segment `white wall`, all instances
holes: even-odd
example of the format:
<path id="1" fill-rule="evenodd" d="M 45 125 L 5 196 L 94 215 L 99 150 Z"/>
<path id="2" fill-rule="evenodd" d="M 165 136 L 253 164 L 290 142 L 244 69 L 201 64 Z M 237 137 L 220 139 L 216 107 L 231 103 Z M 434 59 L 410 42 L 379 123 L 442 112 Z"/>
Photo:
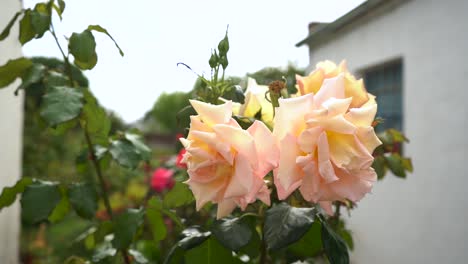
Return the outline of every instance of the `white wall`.
<path id="1" fill-rule="evenodd" d="M 413 0 L 402 4 L 384 14 L 350 26 L 339 32 L 337 37 L 311 50 L 311 66 L 320 60 L 329 59 L 336 61 L 346 58 L 351 70 L 355 71 L 397 57 L 403 57 L 404 131 L 411 141 L 405 149 L 406 154 L 412 157 L 415 170 L 405 181 L 389 175 L 382 181 L 377 183 L 372 194 L 364 198 L 348 221 L 353 232 L 356 244 L 352 259 L 354 263 L 468 263 L 468 138 L 468 14 L 468 1 Z"/>
<path id="2" fill-rule="evenodd" d="M 19 82 L 16 82 L 8 88 L 0 90 L 0 190 L 5 186 L 11 186 L 19 179 L 21 172 L 22 131 L 23 117 L 22 111 L 23 101 L 23 95 L 14 96 L 13 92 Z M 0 263 L 11 264 L 18 263 L 19 249 L 19 236 L 20 232 L 19 217 L 19 205 L 17 201 L 14 206 L 4 209 L 0 213 Z M 21 56 L 21 47 L 18 38 L 18 28 L 17 24 L 12 29 L 8 38 L 0 43 L 0 65 L 4 65 L 8 59 L 19 57 Z M 1 0 L 0 7 L 0 32 L 4 28 L 10 19 L 17 11 L 21 9 L 21 2 L 18 0 Z"/>

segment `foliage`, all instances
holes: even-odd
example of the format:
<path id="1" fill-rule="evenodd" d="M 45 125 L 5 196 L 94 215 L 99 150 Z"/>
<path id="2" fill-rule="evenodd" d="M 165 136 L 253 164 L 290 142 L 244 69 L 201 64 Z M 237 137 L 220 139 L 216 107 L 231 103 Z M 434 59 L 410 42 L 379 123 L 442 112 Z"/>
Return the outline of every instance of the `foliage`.
<path id="1" fill-rule="evenodd" d="M 354 249 L 351 233 L 340 218 L 340 208 L 354 209 L 355 204 L 347 200 L 335 201 L 335 213 L 326 217 L 319 205 L 305 201 L 296 191 L 286 202 L 279 203 L 273 187 L 272 207 L 257 201 L 247 206 L 243 212 L 235 211 L 232 216 L 215 220 L 216 210 L 210 202 L 195 212 L 195 202 L 191 191 L 184 183 L 188 179 L 187 171 L 170 159 L 155 162 L 152 151 L 144 142 L 144 136 L 134 129 L 129 129 L 117 118 L 105 110 L 94 96 L 82 71 L 93 69 L 98 62 L 94 33 L 103 33 L 112 40 L 122 57 L 123 52 L 113 37 L 101 25 L 91 25 L 66 37 L 68 44 L 65 50 L 60 44 L 52 23 L 54 14 L 62 18 L 66 6 L 63 0 L 50 0 L 15 14 L 0 34 L 0 41 L 9 36 L 11 27 L 19 20 L 20 31 L 18 39 L 22 45 L 49 33 L 53 36 L 62 54 L 63 59 L 37 58 L 20 58 L 9 61 L 0 67 L 0 88 L 6 87 L 20 77 L 21 82 L 16 91 L 25 91 L 25 131 L 24 168 L 25 176 L 12 186 L 4 188 L 0 195 L 0 209 L 12 204 L 19 194 L 22 211 L 22 221 L 26 230 L 38 227 L 35 238 L 29 237 L 30 233 L 24 233 L 32 242 L 30 248 L 44 254 L 45 262 L 90 263 L 267 263 L 306 261 L 327 258 L 330 263 L 349 263 L 348 249 Z M 228 64 L 229 41 L 227 32 L 208 60 L 211 70 L 210 79 L 199 76 L 192 93 L 163 94 L 145 118 L 157 121 L 163 132 L 173 134 L 184 131 L 194 110 L 186 104 L 191 97 L 216 105 L 228 100 L 242 104 L 247 101 L 239 78 L 224 78 Z M 410 158 L 401 157 L 402 144 L 408 141 L 398 130 L 388 130 L 378 136 L 383 144 L 375 150 L 374 168 L 380 179 L 390 170 L 397 177 L 404 177 L 413 170 Z M 274 106 L 279 99 L 295 92 L 295 75 L 304 73 L 290 64 L 286 69 L 267 68 L 248 75 L 264 85 L 283 80 L 285 93 L 275 94 L 270 90 L 264 95 Z M 173 170 L 175 183 L 171 190 L 155 191 L 148 187 L 151 170 L 155 164 Z M 58 257 L 48 257 L 48 246 L 44 241 L 54 238 L 57 244 Z M 248 127 L 256 118 L 237 116 Z M 59 241 L 56 234 L 65 232 L 67 240 Z M 68 241 L 73 241 L 69 250 L 63 247 Z M 272 181 L 270 173 L 265 179 Z"/>

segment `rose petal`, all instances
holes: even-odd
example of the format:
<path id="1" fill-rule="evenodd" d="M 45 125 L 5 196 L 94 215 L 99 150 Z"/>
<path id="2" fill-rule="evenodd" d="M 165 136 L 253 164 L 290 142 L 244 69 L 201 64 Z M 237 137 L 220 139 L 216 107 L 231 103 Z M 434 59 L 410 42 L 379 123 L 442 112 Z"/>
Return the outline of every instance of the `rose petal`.
<path id="1" fill-rule="evenodd" d="M 219 105 L 214 105 L 195 100 L 190 100 L 191 104 L 195 110 L 199 115 L 202 121 L 210 125 L 218 124 L 223 123 L 227 123 L 231 117 L 232 113 L 232 101 L 227 101 L 226 103 Z"/>

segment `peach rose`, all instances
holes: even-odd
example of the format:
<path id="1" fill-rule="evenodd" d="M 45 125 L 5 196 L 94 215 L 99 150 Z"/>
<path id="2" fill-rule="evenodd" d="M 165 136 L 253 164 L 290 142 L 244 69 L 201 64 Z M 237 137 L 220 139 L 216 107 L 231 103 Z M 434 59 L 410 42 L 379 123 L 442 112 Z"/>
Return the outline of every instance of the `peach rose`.
<path id="1" fill-rule="evenodd" d="M 213 105 L 194 100 L 189 101 L 199 115 L 191 116 L 190 130 L 186 139 L 180 139 L 187 151 L 183 159 L 188 168 L 189 180 L 186 182 L 190 187 L 195 197 L 197 211 L 210 201 L 218 205 L 217 212 L 217 219 L 229 215 L 238 205 L 243 210 L 251 203 L 258 199 L 269 205 L 270 201 L 270 192 L 262 178 L 277 165 L 278 153 L 271 131 L 261 122 L 255 121 L 247 130 L 243 130 L 232 117 L 232 102 L 228 101 L 221 105 Z"/>
<path id="2" fill-rule="evenodd" d="M 255 79 L 249 77 L 247 81 L 248 82 L 245 94 L 245 100 L 244 104 L 235 103 L 233 109 L 234 114 L 242 116 L 249 117 L 253 118 L 261 110 L 261 120 L 269 126 L 272 127 L 273 115 L 273 107 L 271 103 L 265 98 L 265 95 L 269 90 L 268 86 L 264 85 L 258 85 Z"/>
<path id="3" fill-rule="evenodd" d="M 353 98 L 349 106 L 353 108 L 360 107 L 370 99 L 366 90 L 362 79 L 356 80 L 354 76 L 347 71 L 346 61 L 343 60 L 338 66 L 333 62 L 327 60 L 317 63 L 315 70 L 310 73 L 306 78 L 298 75 L 296 76 L 298 87 L 298 94 L 303 95 L 311 93 L 316 94 L 321 87 L 325 79 L 332 78 L 344 73 L 344 90 L 345 98 Z"/>
<path id="4" fill-rule="evenodd" d="M 331 201 L 348 199 L 355 202 L 361 199 L 366 193 L 370 192 L 373 183 L 376 179 L 376 174 L 371 167 L 373 160 L 372 152 L 381 143 L 377 137 L 371 125 L 374 119 L 377 109 L 377 105 L 372 95 L 360 108 L 352 108 L 353 97 L 349 97 L 346 91 L 347 73 L 339 73 L 336 77 L 325 79 L 318 91 L 289 99 L 280 99 L 275 118 L 273 134 L 278 143 L 280 153 L 279 166 L 274 172 L 274 178 L 279 198 L 284 199 L 298 188 L 303 197 L 308 201 L 315 202 L 327 201 L 325 209 L 331 209 Z M 323 70 L 325 74 L 330 72 Z"/>

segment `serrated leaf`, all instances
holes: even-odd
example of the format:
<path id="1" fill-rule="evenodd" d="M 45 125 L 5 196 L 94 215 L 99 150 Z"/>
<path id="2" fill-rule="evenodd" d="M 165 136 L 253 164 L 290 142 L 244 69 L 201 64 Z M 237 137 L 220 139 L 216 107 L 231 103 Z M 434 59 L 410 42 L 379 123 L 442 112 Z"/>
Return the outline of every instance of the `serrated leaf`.
<path id="1" fill-rule="evenodd" d="M 79 216 L 88 219 L 92 219 L 95 215 L 95 213 L 98 207 L 98 203 L 97 202 L 98 198 L 95 190 L 92 185 L 84 183 L 76 183 L 78 184 L 73 184 L 69 186 L 68 194 L 70 202 L 72 206 Z"/>
<path id="2" fill-rule="evenodd" d="M 1 194 L 0 195 L 0 211 L 5 207 L 9 206 L 15 202 L 17 194 L 22 193 L 24 192 L 25 188 L 29 185 L 33 183 L 33 179 L 25 177 L 17 181 L 16 184 L 10 187 L 4 187 Z"/>
<path id="3" fill-rule="evenodd" d="M 173 188 L 164 196 L 164 200 L 163 201 L 165 206 L 169 208 L 174 208 L 182 206 L 190 203 L 194 201 L 194 197 L 191 191 L 186 184 L 178 182 L 176 182 Z"/>
<path id="4" fill-rule="evenodd" d="M 277 250 L 297 241 L 308 231 L 314 221 L 315 212 L 315 208 L 298 208 L 292 207 L 285 203 L 282 203 L 267 210 L 265 215 L 264 234 L 268 249 L 273 250 Z"/>
<path id="5" fill-rule="evenodd" d="M 221 219 L 214 222 L 212 229 L 212 233 L 219 242 L 225 247 L 231 250 L 236 251 L 240 250 L 243 246 L 247 245 L 252 237 L 252 232 L 248 224 L 244 222 L 242 218 L 234 218 L 232 219 Z"/>
<path id="6" fill-rule="evenodd" d="M 59 188 L 61 193 L 61 199 L 60 201 L 49 216 L 48 219 L 52 224 L 61 220 L 67 215 L 69 211 L 70 205 L 67 194 L 65 188 Z"/>
<path id="7" fill-rule="evenodd" d="M 120 250 L 128 248 L 132 242 L 135 235 L 137 231 L 143 222 L 145 213 L 143 210 L 132 209 L 128 209 L 127 211 L 119 215 L 115 218 L 114 231 L 115 236 L 113 240 L 112 239 L 112 244 L 115 248 Z"/>
<path id="8" fill-rule="evenodd" d="M 44 76 L 46 68 L 43 64 L 34 63 L 25 73 L 22 78 L 22 82 L 18 89 L 26 89 L 31 85 L 40 82 Z"/>
<path id="9" fill-rule="evenodd" d="M 61 194 L 57 184 L 53 183 L 45 182 L 39 182 L 31 185 L 27 186 L 23 194 L 21 199 L 22 211 L 22 218 L 25 223 L 30 224 L 34 224 L 48 219 L 49 216 L 60 201 L 61 199 Z"/>
<path id="10" fill-rule="evenodd" d="M 31 12 L 33 12 L 29 9 L 27 9 L 24 13 L 23 17 L 20 21 L 20 31 L 19 40 L 22 45 L 23 45 L 28 42 L 34 38 L 36 34 L 32 25 L 31 16 Z"/>
<path id="11" fill-rule="evenodd" d="M 22 11 L 20 11 L 16 13 L 15 14 L 0 34 L 0 41 L 1 41 L 7 38 L 13 25 L 16 21 L 19 16 L 20 14 L 21 16 Z"/>
<path id="12" fill-rule="evenodd" d="M 165 264 L 172 263 L 180 263 L 176 260 L 178 260 L 184 256 L 182 254 L 184 250 L 188 250 L 198 246 L 208 239 L 211 235 L 211 232 L 201 232 L 198 227 L 191 227 L 184 230 L 181 235 L 182 239 L 177 242 L 171 249 L 166 258 L 164 262 Z"/>
<path id="13" fill-rule="evenodd" d="M 33 64 L 30 59 L 23 58 L 19 58 L 17 59 L 9 60 L 5 65 L 1 66 L 0 67 L 0 88 L 3 88 L 7 86 L 16 80 L 17 78 L 22 76 Z"/>
<path id="14" fill-rule="evenodd" d="M 349 264 L 349 256 L 346 244 L 341 237 L 332 230 L 325 221 L 320 218 L 322 226 L 321 230 L 321 234 L 323 246 L 326 254 L 331 264 Z"/>
<path id="15" fill-rule="evenodd" d="M 385 158 L 382 156 L 376 156 L 374 160 L 372 166 L 377 174 L 377 176 L 379 180 L 383 179 L 385 175 L 387 170 L 385 164 Z"/>
<path id="16" fill-rule="evenodd" d="M 196 264 L 200 263 L 207 264 L 217 264 L 221 263 L 225 264 L 236 263 L 243 263 L 233 257 L 231 251 L 226 249 L 220 244 L 212 237 L 210 237 L 199 246 L 189 250 L 185 254 L 184 258 L 186 264 Z"/>
<path id="17" fill-rule="evenodd" d="M 133 169 L 137 167 L 141 160 L 141 157 L 134 145 L 130 142 L 126 140 L 117 140 L 112 142 L 109 148 L 109 152 L 110 152 L 114 160 L 116 160 L 121 166 Z"/>
<path id="18" fill-rule="evenodd" d="M 108 146 L 109 144 L 108 136 L 111 129 L 111 122 L 104 108 L 99 105 L 97 101 L 93 95 L 90 91 L 86 89 L 84 93 L 85 103 L 83 107 L 82 114 L 82 125 L 86 128 L 91 138 L 93 144 L 99 144 L 103 146 Z"/>
<path id="19" fill-rule="evenodd" d="M 319 221 L 315 221 L 312 226 L 302 238 L 288 247 L 288 250 L 292 251 L 296 255 L 307 257 L 313 257 L 320 253 L 322 249 L 321 229 L 321 225 Z"/>
<path id="20" fill-rule="evenodd" d="M 97 63 L 97 55 L 95 50 L 96 44 L 93 34 L 89 30 L 85 30 L 81 33 L 73 33 L 69 40 L 69 51 L 75 57 L 74 63 L 81 69 L 92 69 Z"/>
<path id="21" fill-rule="evenodd" d="M 82 99 L 83 95 L 81 91 L 76 88 L 72 88 L 64 86 L 59 86 L 57 87 L 50 87 L 47 93 L 43 97 L 42 109 L 41 110 L 40 115 L 52 126 L 71 120 L 79 115 L 83 106 Z"/>
<path id="22" fill-rule="evenodd" d="M 124 56 L 124 53 L 115 40 L 108 32 L 107 30 L 99 25 L 89 25 L 88 28 L 89 31 L 94 30 L 105 34 L 112 40 L 119 51 L 120 55 L 123 56 Z"/>
<path id="23" fill-rule="evenodd" d="M 149 262 L 143 254 L 136 250 L 132 249 L 131 248 L 128 252 L 133 258 L 135 264 L 145 264 L 149 263 Z"/>
<path id="24" fill-rule="evenodd" d="M 143 160 L 149 161 L 151 159 L 151 155 L 152 153 L 150 148 L 143 143 L 143 140 L 141 136 L 136 134 L 130 133 L 125 133 L 125 138 L 133 144 Z"/>
<path id="25" fill-rule="evenodd" d="M 147 216 L 149 224 L 150 225 L 153 236 L 153 241 L 158 242 L 166 238 L 167 233 L 166 226 L 164 222 L 164 220 L 160 211 L 153 208 L 148 208 L 147 211 Z"/>
<path id="26" fill-rule="evenodd" d="M 403 161 L 400 155 L 396 153 L 393 153 L 388 156 L 385 156 L 386 161 L 389 169 L 391 170 L 394 175 L 401 178 L 405 178 L 406 177 L 406 173 L 404 169 L 404 166 Z"/>
<path id="27" fill-rule="evenodd" d="M 35 7 L 31 12 L 31 24 L 33 29 L 34 29 L 36 39 L 37 38 L 41 38 L 44 34 L 50 28 L 51 18 L 48 7 L 45 3 L 38 3 Z"/>

